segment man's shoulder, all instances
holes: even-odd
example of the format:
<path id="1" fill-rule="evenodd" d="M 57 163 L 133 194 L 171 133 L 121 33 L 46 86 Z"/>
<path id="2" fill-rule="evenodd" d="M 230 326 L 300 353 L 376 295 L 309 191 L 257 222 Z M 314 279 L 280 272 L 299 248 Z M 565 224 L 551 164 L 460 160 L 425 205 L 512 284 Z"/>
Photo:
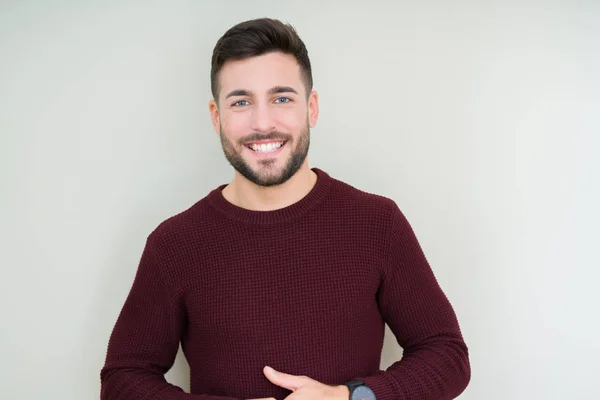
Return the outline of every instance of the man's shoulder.
<path id="1" fill-rule="evenodd" d="M 209 205 L 208 195 L 197 201 L 187 208 L 165 219 L 157 225 L 155 229 L 149 234 L 149 239 L 163 243 L 168 242 L 181 243 L 187 238 L 201 236 L 206 222 L 215 213 L 214 209 Z"/>
<path id="2" fill-rule="evenodd" d="M 391 198 L 379 193 L 370 192 L 345 181 L 336 178 L 332 178 L 334 183 L 333 188 L 332 199 L 345 209 L 356 211 L 357 209 L 371 214 L 374 213 L 382 215 L 392 215 L 398 207 L 396 201 Z"/>

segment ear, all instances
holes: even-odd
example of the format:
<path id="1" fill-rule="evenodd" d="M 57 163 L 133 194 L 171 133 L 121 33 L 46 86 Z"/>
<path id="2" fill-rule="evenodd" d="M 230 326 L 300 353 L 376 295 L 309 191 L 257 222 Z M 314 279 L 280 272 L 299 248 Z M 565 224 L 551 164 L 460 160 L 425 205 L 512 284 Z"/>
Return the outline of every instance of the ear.
<path id="1" fill-rule="evenodd" d="M 218 135 L 220 135 L 221 128 L 220 130 L 221 123 L 220 118 L 220 114 L 219 110 L 218 105 L 214 99 L 209 100 L 209 111 L 211 116 L 211 120 L 215 131 Z"/>
<path id="2" fill-rule="evenodd" d="M 318 120 L 319 113 L 318 94 L 314 89 L 310 94 L 308 100 L 308 119 L 310 128 L 314 128 Z"/>

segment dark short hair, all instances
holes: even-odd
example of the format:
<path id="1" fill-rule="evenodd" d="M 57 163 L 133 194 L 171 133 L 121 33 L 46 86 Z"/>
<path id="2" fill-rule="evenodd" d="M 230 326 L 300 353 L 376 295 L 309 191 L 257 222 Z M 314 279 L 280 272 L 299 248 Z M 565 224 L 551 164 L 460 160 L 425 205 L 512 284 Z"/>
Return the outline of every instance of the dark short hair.
<path id="1" fill-rule="evenodd" d="M 310 60 L 305 45 L 293 27 L 278 20 L 267 18 L 261 18 L 242 22 L 230 28 L 217 42 L 213 51 L 211 65 L 211 90 L 214 98 L 218 100 L 219 86 L 219 73 L 227 61 L 240 60 L 273 52 L 280 52 L 294 56 L 299 64 L 302 76 L 308 95 L 312 90 L 313 84 Z"/>

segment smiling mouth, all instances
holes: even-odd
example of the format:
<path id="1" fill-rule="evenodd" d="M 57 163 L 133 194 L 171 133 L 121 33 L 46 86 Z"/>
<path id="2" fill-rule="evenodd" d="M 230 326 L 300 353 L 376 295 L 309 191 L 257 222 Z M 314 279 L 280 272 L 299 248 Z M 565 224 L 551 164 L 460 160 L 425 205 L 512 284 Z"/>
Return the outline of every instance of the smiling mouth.
<path id="1" fill-rule="evenodd" d="M 256 143 L 246 144 L 245 146 L 251 150 L 258 153 L 269 153 L 274 152 L 281 148 L 286 142 L 287 141 L 276 141 L 278 142 L 260 143 Z"/>

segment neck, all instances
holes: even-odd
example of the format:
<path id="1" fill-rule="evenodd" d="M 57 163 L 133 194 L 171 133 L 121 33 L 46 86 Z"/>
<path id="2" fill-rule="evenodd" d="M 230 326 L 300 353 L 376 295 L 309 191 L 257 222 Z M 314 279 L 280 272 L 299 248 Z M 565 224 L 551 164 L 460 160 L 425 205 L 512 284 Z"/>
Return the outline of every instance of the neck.
<path id="1" fill-rule="evenodd" d="M 302 166 L 289 180 L 278 186 L 266 187 L 259 186 L 248 180 L 236 171 L 233 181 L 223 189 L 222 193 L 226 200 L 239 207 L 246 209 L 258 211 L 270 211 L 275 210 L 289 206 L 297 202 L 307 195 L 315 185 L 317 178 L 315 172 L 310 169 L 306 160 Z"/>

